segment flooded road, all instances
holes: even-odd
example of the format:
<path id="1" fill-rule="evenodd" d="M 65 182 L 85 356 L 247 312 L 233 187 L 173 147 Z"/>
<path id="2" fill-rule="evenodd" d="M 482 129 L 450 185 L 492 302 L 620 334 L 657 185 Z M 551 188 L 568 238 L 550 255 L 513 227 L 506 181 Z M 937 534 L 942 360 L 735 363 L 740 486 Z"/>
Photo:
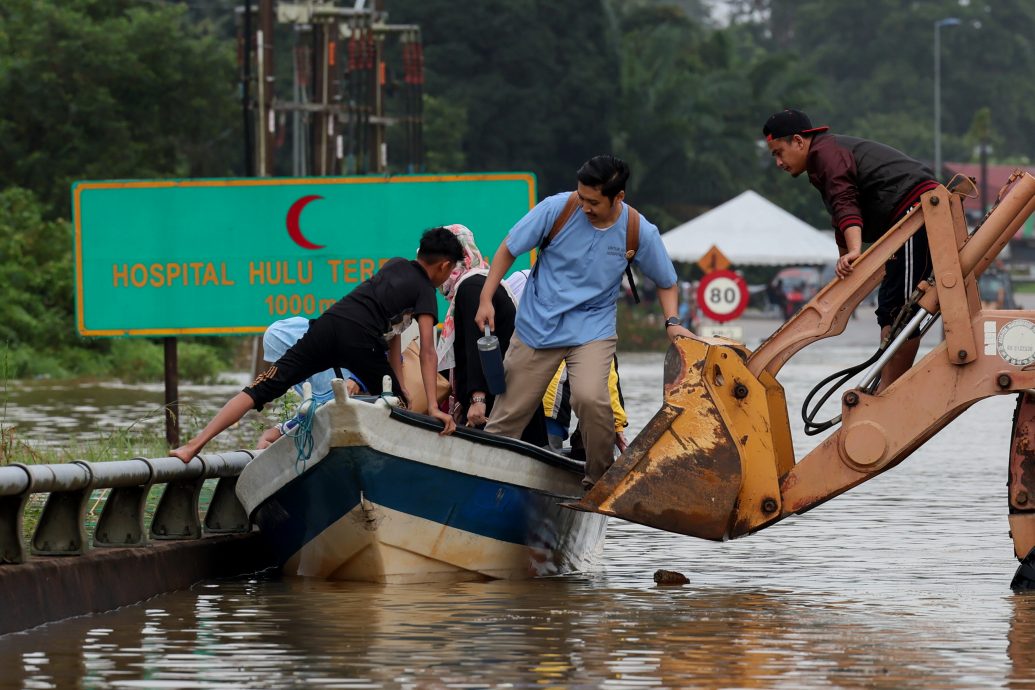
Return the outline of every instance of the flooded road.
<path id="1" fill-rule="evenodd" d="M 284 579 L 275 575 L 205 583 L 106 614 L 75 619 L 0 638 L 0 687 L 51 688 L 542 688 L 1035 688 L 1035 596 L 1012 595 L 1008 586 L 1015 569 L 1006 516 L 1006 460 L 1014 398 L 1004 397 L 980 402 L 895 469 L 811 511 L 749 537 L 725 543 L 705 542 L 612 520 L 601 561 L 585 574 L 532 581 L 390 586 Z M 797 458 L 801 458 L 821 437 L 804 437 L 798 410 L 811 385 L 833 371 L 867 358 L 870 346 L 820 345 L 801 352 L 779 374 L 790 404 Z M 622 381 L 634 433 L 660 404 L 661 355 L 622 355 Z M 691 582 L 681 587 L 657 587 L 651 577 L 658 568 L 682 571 Z M 204 393 L 208 415 L 237 388 L 229 386 Z M 56 410 L 62 418 L 75 419 L 76 411 Z M 22 421 L 23 435 L 32 434 L 31 421 Z"/>

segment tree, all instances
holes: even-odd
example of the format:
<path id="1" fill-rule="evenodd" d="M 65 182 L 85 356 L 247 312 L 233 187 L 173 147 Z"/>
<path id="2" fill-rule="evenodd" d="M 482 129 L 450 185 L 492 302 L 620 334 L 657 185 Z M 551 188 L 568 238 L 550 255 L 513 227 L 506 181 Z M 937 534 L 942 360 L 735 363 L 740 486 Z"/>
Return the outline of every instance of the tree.
<path id="1" fill-rule="evenodd" d="M 920 159 L 933 158 L 933 22 L 950 17 L 961 19 L 961 26 L 941 29 L 942 109 L 942 140 L 945 159 L 967 159 L 970 155 L 964 136 L 977 109 L 990 106 L 996 113 L 998 130 L 1003 138 L 1004 156 L 1031 155 L 1035 146 L 1035 112 L 1030 105 L 1035 95 L 1035 84 L 1022 77 L 1035 69 L 1035 47 L 1021 28 L 1035 26 L 1035 5 L 1025 0 L 929 0 L 907 3 L 890 0 L 845 0 L 835 3 L 822 0 L 736 0 L 733 20 L 748 27 L 768 49 L 784 48 L 798 53 L 804 65 L 822 81 L 828 101 L 809 115 L 832 125 L 836 131 L 883 140 Z"/>
<path id="2" fill-rule="evenodd" d="M 117 0 L 6 0 L 0 7 L 0 196 L 0 337 L 5 375 L 99 373 L 108 365 L 104 354 L 123 345 L 111 341 L 80 338 L 75 329 L 71 230 L 68 221 L 71 182 L 80 179 L 224 176 L 233 169 L 228 161 L 240 161 L 233 42 L 211 37 L 191 24 L 185 6 Z M 133 341 L 137 350 L 149 343 Z"/>
<path id="3" fill-rule="evenodd" d="M 74 342 L 71 257 L 72 241 L 68 221 L 44 219 L 42 207 L 29 190 L 9 188 L 0 193 L 0 282 L 3 292 L 0 302 L 0 343 L 12 346 L 25 346 L 47 351 Z"/>
<path id="4" fill-rule="evenodd" d="M 231 171 L 230 161 L 239 161 L 237 102 L 233 45 L 203 35 L 188 22 L 185 6 L 140 3 L 127 0 L 5 0 L 0 11 L 0 186 L 16 185 L 34 191 L 50 216 L 68 216 L 70 183 L 79 179 L 223 176 Z"/>
<path id="5" fill-rule="evenodd" d="M 761 51 L 749 32 L 734 27 L 715 31 L 677 6 L 643 1 L 614 3 L 616 20 L 621 29 L 622 91 L 615 131 L 616 148 L 629 158 L 633 168 L 630 196 L 664 230 L 766 181 L 769 156 L 760 143 L 762 122 L 788 98 L 807 103 L 815 101 L 815 80 L 803 73 L 792 54 Z"/>
<path id="6" fill-rule="evenodd" d="M 466 108 L 461 104 L 426 94 L 424 94 L 424 138 L 426 142 L 426 166 L 429 170 L 439 172 L 464 172 L 467 168 L 463 148 L 463 142 L 468 130 Z"/>
<path id="7" fill-rule="evenodd" d="M 584 3 L 559 3 L 548 0 L 485 0 L 475 3 L 457 3 L 450 0 L 392 0 L 391 21 L 421 24 L 429 95 L 466 113 L 466 129 L 462 142 L 463 161 L 469 171 L 530 170 L 537 174 L 540 194 L 544 195 L 571 188 L 577 166 L 592 155 L 611 151 L 610 125 L 619 87 L 617 45 L 601 0 Z M 428 127 L 437 127 L 432 111 Z M 428 142 L 433 152 L 438 142 Z"/>

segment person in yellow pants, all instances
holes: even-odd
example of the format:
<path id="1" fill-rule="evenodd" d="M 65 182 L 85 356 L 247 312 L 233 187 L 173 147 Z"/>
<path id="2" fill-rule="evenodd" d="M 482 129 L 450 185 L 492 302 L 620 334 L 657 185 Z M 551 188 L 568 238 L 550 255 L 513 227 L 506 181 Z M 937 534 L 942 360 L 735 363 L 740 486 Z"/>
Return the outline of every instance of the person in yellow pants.
<path id="1" fill-rule="evenodd" d="M 543 408 L 546 416 L 549 445 L 552 450 L 559 451 L 568 438 L 571 419 L 570 388 L 568 384 L 566 364 L 562 362 L 547 388 L 543 398 Z M 617 367 L 617 357 L 613 357 L 608 378 L 608 388 L 615 421 L 615 444 L 619 453 L 624 452 L 627 442 L 624 431 L 628 425 Z M 577 427 L 571 438 L 572 458 L 584 459 L 584 450 L 581 443 L 581 435 Z"/>

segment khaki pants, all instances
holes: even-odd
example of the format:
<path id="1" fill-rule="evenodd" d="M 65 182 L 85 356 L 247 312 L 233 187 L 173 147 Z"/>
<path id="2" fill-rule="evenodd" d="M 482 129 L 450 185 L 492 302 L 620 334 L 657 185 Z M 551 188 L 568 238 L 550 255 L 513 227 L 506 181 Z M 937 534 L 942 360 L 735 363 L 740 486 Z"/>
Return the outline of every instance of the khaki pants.
<path id="1" fill-rule="evenodd" d="M 538 405 L 542 405 L 542 397 L 561 362 L 566 360 L 571 394 L 572 411 L 579 419 L 586 452 L 586 477 L 591 481 L 596 482 L 612 464 L 615 439 L 615 424 L 608 385 L 608 377 L 618 338 L 593 341 L 579 346 L 542 349 L 529 348 L 515 335 L 511 340 L 504 362 L 506 391 L 496 398 L 487 426 L 486 431 L 518 439 Z"/>

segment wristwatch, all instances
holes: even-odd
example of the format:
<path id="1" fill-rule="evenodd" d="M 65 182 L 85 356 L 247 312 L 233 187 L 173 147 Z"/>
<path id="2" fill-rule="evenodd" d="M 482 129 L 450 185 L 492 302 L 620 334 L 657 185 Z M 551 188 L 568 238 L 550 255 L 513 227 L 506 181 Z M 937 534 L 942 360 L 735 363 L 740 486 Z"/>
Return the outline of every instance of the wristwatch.
<path id="1" fill-rule="evenodd" d="M 681 326 L 681 322 L 678 316 L 671 316 L 665 320 L 664 324 L 666 331 L 669 326 Z"/>
<path id="2" fill-rule="evenodd" d="M 472 396 L 471 399 L 471 404 L 483 403 L 487 402 L 485 396 Z"/>

